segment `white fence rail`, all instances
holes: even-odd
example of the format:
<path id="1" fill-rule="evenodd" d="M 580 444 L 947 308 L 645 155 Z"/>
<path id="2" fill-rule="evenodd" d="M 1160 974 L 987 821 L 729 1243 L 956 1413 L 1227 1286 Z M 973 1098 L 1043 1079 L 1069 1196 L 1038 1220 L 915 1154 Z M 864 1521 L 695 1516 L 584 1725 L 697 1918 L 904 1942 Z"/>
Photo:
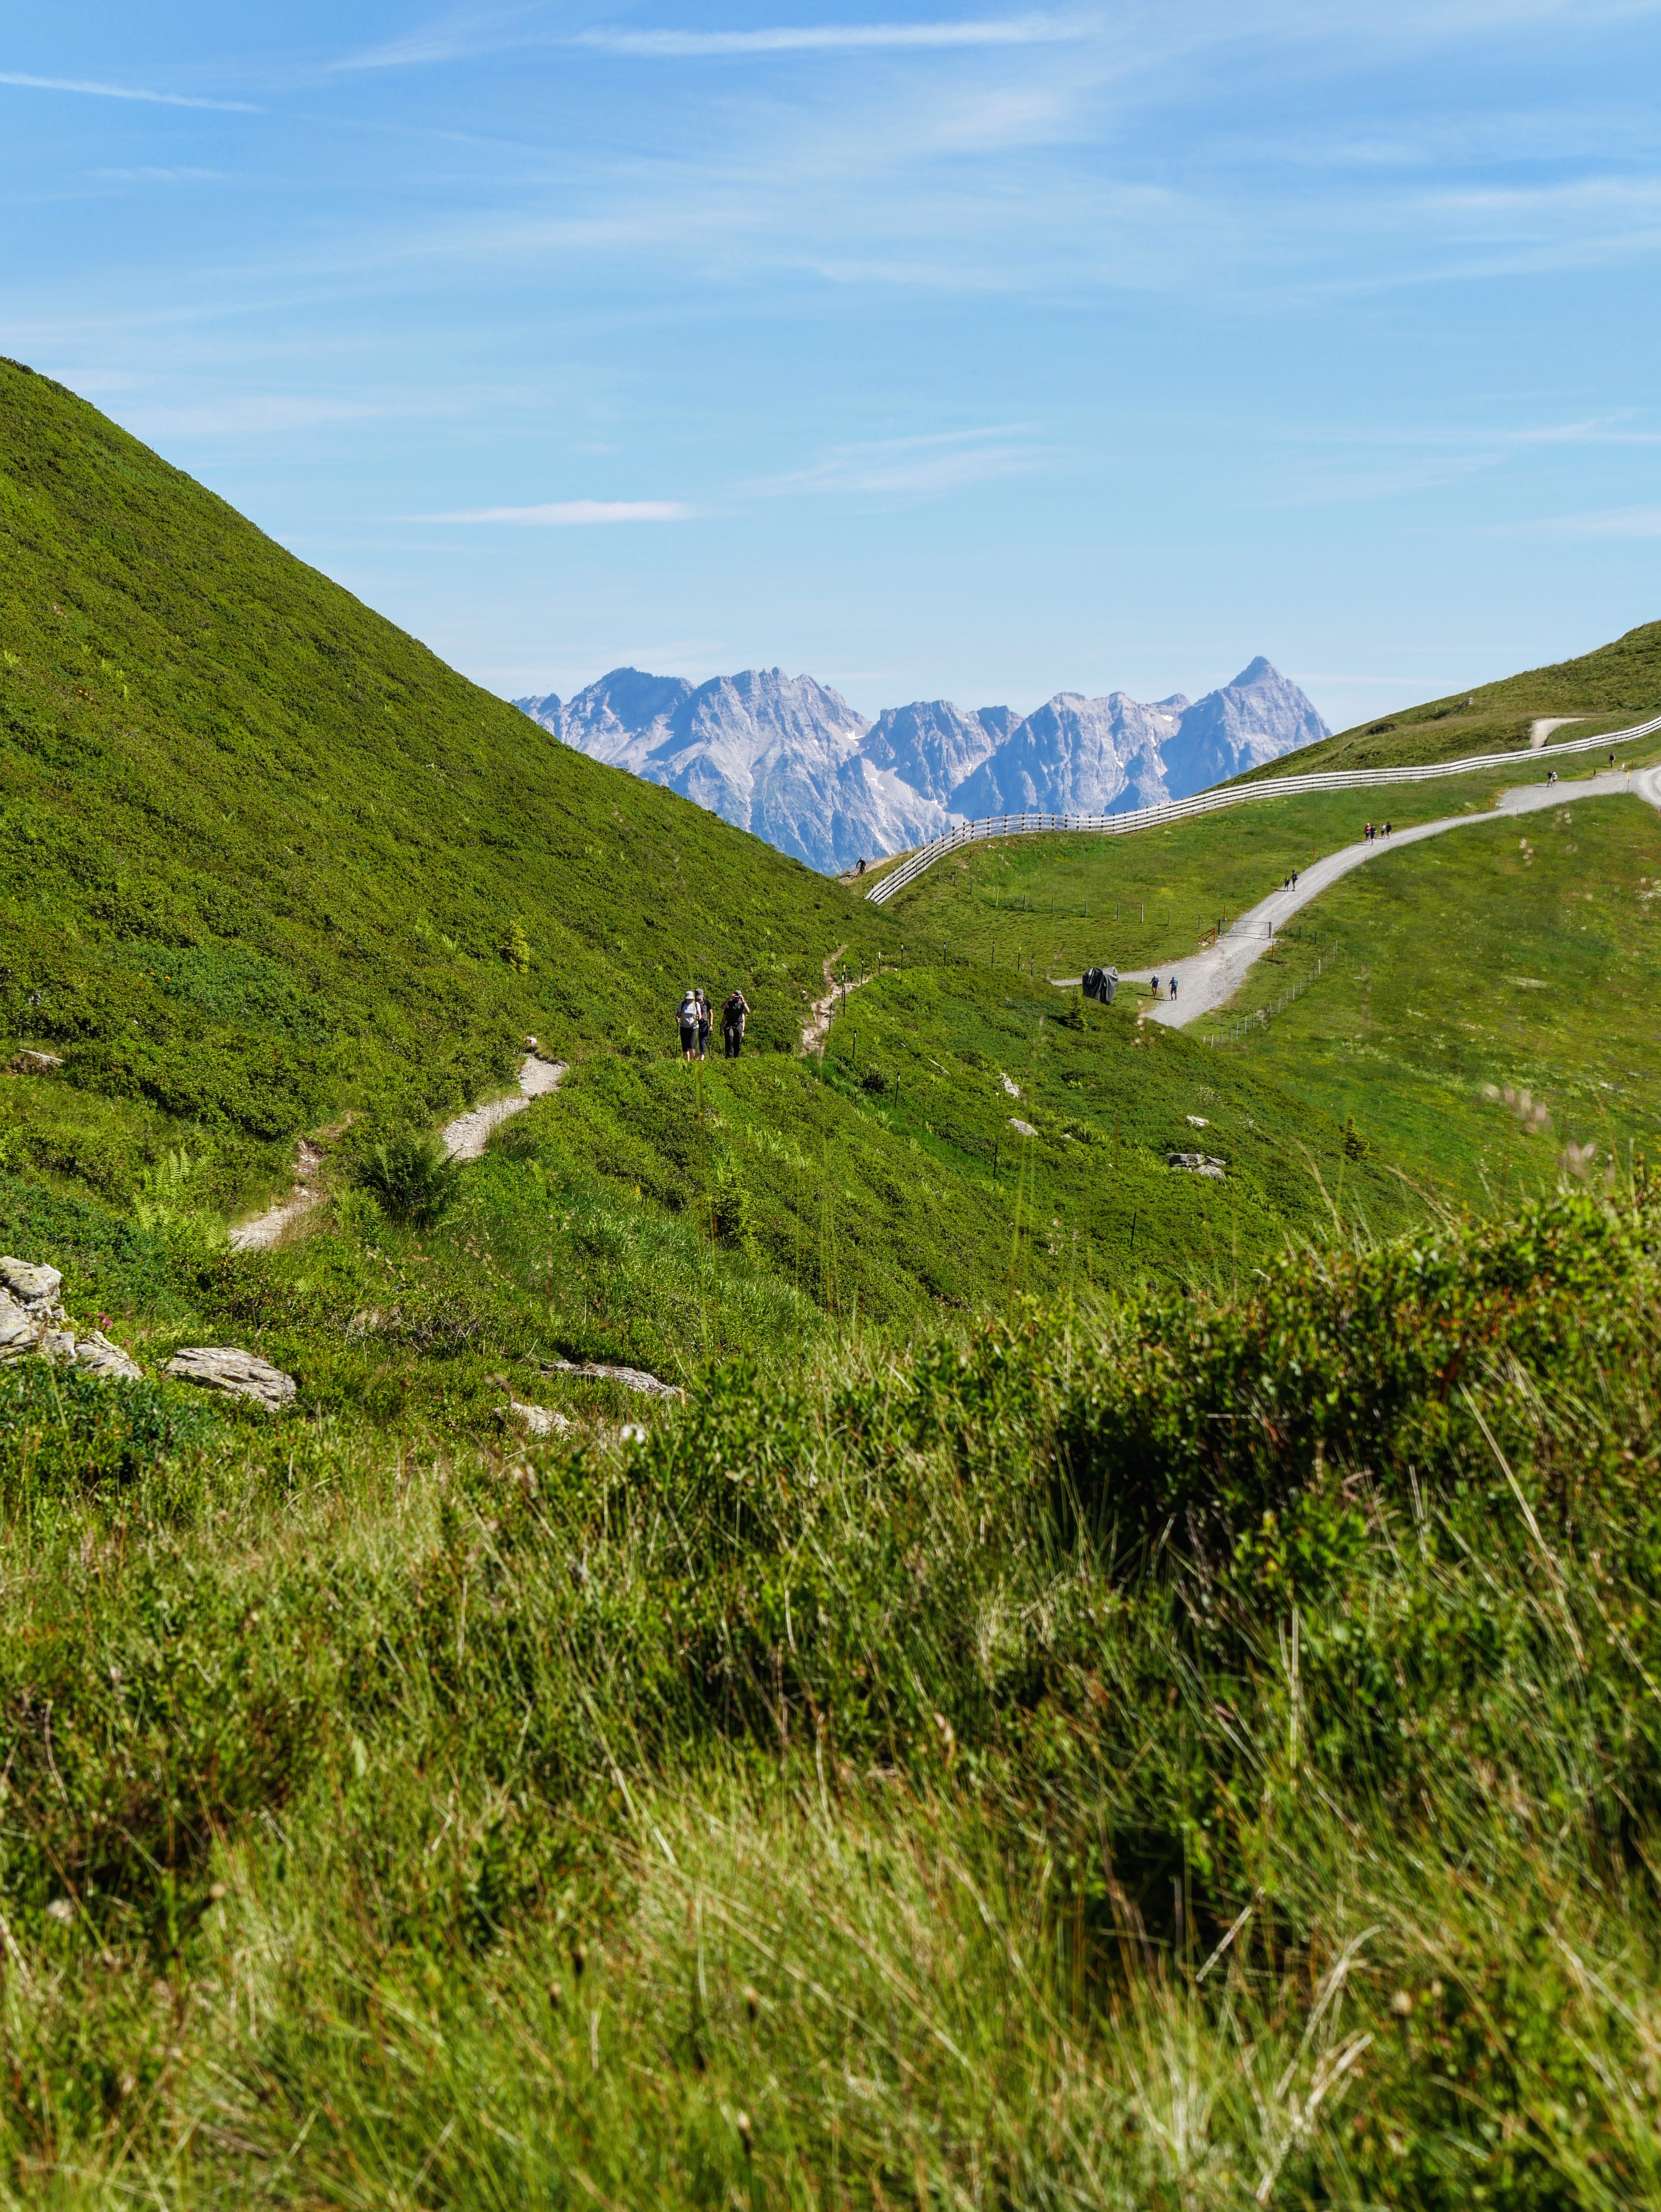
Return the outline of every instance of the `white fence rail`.
<path id="1" fill-rule="evenodd" d="M 1496 767 L 1518 766 L 1604 748 L 1611 750 L 1661 730 L 1661 715 L 1623 730 L 1586 736 L 1522 752 L 1508 751 L 1432 764 L 1286 775 L 1254 783 L 1220 787 L 1180 800 L 1113 815 L 1014 813 L 968 821 L 914 852 L 897 867 L 882 878 L 867 894 L 869 902 L 882 905 L 942 859 L 971 842 L 1006 836 L 1058 832 L 1120 835 L 1183 820 L 1240 804 L 1314 793 L 1358 790 L 1431 781 Z"/>

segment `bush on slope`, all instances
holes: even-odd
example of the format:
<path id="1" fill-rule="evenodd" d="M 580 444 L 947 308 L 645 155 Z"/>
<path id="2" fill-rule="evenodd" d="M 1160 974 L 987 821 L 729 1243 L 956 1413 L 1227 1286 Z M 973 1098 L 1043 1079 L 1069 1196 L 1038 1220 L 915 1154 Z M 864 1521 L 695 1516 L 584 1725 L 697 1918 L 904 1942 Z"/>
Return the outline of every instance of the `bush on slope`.
<path id="1" fill-rule="evenodd" d="M 1655 1201 L 1561 1200 L 1506 1228 L 1457 1229 L 1272 1268 L 1237 1305 L 1026 1315 L 958 1344 L 776 1387 L 729 1370 L 684 1418 L 636 1451 L 430 1464 L 419 1443 L 387 1464 L 229 1421 L 132 1478 L 58 1450 L 87 1408 L 14 1379 L 11 1524 L 31 1534 L 0 1650 L 0 1705 L 11 1727 L 0 1877 L 15 1955 L 0 2117 L 15 2174 L 66 2162 L 113 2186 L 131 2160 L 153 2196 L 259 2190 L 278 2203 L 450 2202 L 479 2194 L 654 2203 L 961 2199 L 1018 2203 L 1633 2202 L 1661 2148 L 1646 2079 L 1661 1926 L 1652 1876 L 1661 1800 L 1661 1528 L 1655 1512 Z"/>

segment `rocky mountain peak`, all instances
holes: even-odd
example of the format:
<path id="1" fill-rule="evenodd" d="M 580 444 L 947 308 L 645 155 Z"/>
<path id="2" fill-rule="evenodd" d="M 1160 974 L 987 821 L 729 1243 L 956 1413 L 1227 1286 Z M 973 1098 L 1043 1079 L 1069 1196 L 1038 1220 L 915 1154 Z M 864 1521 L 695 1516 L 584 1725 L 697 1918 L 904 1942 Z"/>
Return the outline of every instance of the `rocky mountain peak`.
<path id="1" fill-rule="evenodd" d="M 1112 813 L 1183 796 L 1328 733 L 1320 716 L 1299 689 L 1258 655 L 1229 684 L 1193 702 L 1180 692 L 1148 704 L 1117 690 L 1098 698 L 1062 690 L 1025 719 L 1007 706 L 964 711 L 948 700 L 916 701 L 867 721 L 831 687 L 774 665 L 693 683 L 626 667 L 614 670 L 563 704 L 552 693 L 514 702 L 578 750 L 669 787 L 825 872 L 927 841 L 956 817 L 1034 811 Z"/>

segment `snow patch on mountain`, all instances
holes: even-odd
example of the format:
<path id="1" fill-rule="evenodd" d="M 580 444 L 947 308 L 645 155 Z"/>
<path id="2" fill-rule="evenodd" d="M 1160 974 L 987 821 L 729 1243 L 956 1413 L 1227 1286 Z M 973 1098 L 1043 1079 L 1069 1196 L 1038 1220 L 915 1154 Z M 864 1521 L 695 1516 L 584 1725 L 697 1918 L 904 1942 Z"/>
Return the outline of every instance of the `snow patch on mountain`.
<path id="1" fill-rule="evenodd" d="M 697 685 L 631 669 L 615 670 L 565 702 L 517 702 L 552 732 L 588 755 L 666 786 L 822 872 L 835 872 L 858 860 L 923 842 L 948 826 L 944 807 L 861 751 L 869 726 L 833 689 L 775 669 L 746 671 Z"/>
<path id="2" fill-rule="evenodd" d="M 879 768 L 892 771 L 916 791 L 943 803 L 1012 732 L 1021 718 L 1007 707 L 985 708 L 965 714 L 948 701 L 937 700 L 883 711 L 867 733 L 863 748 L 866 757 Z"/>
<path id="3" fill-rule="evenodd" d="M 1325 724 L 1302 691 L 1259 656 L 1230 684 L 1193 702 L 1179 694 L 1147 704 L 1116 691 L 1099 700 L 1062 692 L 1025 719 L 1001 706 L 964 712 L 947 701 L 916 702 L 867 722 L 830 687 L 776 669 L 751 670 L 699 684 L 628 668 L 614 670 L 566 702 L 552 693 L 514 702 L 538 723 L 590 757 L 663 784 L 826 873 L 926 842 L 963 817 L 1032 811 L 1114 813 L 1185 796 L 1328 734 Z"/>

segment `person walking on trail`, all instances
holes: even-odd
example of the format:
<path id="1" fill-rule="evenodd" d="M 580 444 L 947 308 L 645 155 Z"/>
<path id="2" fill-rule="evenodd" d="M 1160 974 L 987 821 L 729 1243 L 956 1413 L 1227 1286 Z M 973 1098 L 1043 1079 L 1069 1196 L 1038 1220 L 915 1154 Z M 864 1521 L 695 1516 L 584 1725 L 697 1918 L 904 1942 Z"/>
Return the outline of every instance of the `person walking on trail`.
<path id="1" fill-rule="evenodd" d="M 739 1057 L 747 1016 L 750 1010 L 740 989 L 735 988 L 725 1000 L 722 1010 L 724 1057 L 733 1060 Z"/>
<path id="2" fill-rule="evenodd" d="M 1292 888 L 1296 889 L 1299 879 L 1299 872 L 1294 868 L 1292 872 L 1290 880 Z"/>
<path id="3" fill-rule="evenodd" d="M 707 1058 L 707 1045 L 712 1025 L 711 1006 L 707 994 L 700 986 L 697 994 L 698 1003 L 697 1030 L 697 1058 L 702 1060 Z"/>
<path id="4" fill-rule="evenodd" d="M 1173 974 L 1169 980 L 1169 1000 L 1174 1003 L 1177 996 L 1177 978 Z"/>
<path id="5" fill-rule="evenodd" d="M 678 1012 L 678 1020 L 684 1061 L 690 1061 L 697 1056 L 699 1012 L 699 994 L 697 988 L 690 988 L 680 1003 Z"/>
<path id="6" fill-rule="evenodd" d="M 1159 998 L 1160 988 L 1160 979 L 1157 973 L 1152 976 L 1152 994 L 1155 999 Z"/>

